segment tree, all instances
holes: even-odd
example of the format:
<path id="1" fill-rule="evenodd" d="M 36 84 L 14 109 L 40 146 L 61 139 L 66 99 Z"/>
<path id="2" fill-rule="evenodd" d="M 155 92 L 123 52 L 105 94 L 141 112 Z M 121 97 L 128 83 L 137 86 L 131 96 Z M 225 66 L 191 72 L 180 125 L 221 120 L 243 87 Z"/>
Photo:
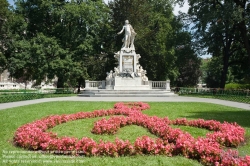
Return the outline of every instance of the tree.
<path id="1" fill-rule="evenodd" d="M 6 44 L 5 46 L 6 41 L 6 37 L 8 32 L 8 21 L 10 17 L 11 11 L 10 13 L 9 8 L 8 10 L 9 5 L 7 1 L 8 0 L 0 0 L 0 73 L 2 73 L 6 68 L 7 60 L 5 56 L 4 57 L 4 53 L 6 49 Z"/>
<path id="2" fill-rule="evenodd" d="M 240 31 L 241 38 L 241 42 L 242 42 L 247 52 L 248 56 L 248 64 L 250 67 L 250 28 L 249 30 L 250 22 L 250 5 L 249 1 L 245 0 L 233 0 L 234 4 L 236 4 L 236 12 L 235 12 L 237 17 L 236 22 L 237 29 Z M 250 68 L 249 66 L 249 70 L 250 72 Z"/>
<path id="3" fill-rule="evenodd" d="M 105 32 L 109 31 L 107 25 L 109 18 L 108 9 L 106 5 L 100 0 L 91 1 L 79 0 L 64 1 L 60 0 L 50 1 L 45 0 L 37 1 L 30 0 L 24 1 L 19 0 L 16 2 L 15 15 L 11 28 L 11 32 L 8 50 L 9 54 L 9 69 L 12 75 L 18 78 L 26 75 L 28 79 L 36 79 L 37 83 L 41 82 L 47 76 L 50 80 L 56 76 L 58 77 L 57 87 L 74 86 L 78 85 L 78 89 L 82 85 L 83 81 L 92 75 L 88 72 L 88 60 L 93 57 L 101 55 L 102 48 L 102 38 Z"/>
<path id="4" fill-rule="evenodd" d="M 69 1 L 59 0 L 50 1 L 44 0 L 16 0 L 16 9 L 13 9 L 13 17 L 9 27 L 8 39 L 4 46 L 9 49 L 4 51 L 5 64 L 13 76 L 27 80 L 34 79 L 39 83 L 45 78 L 53 79 L 56 75 L 58 79 L 57 87 L 76 86 L 80 87 L 86 79 L 100 80 L 106 78 L 105 73 L 113 69 L 115 61 L 114 55 L 121 47 L 121 42 L 122 36 L 116 36 L 126 19 L 129 20 L 138 34 L 135 43 L 137 52 L 142 55 L 140 63 L 147 71 L 149 78 L 153 80 L 165 80 L 169 78 L 174 81 L 181 72 L 181 77 L 188 75 L 196 76 L 193 83 L 196 82 L 198 75 L 195 69 L 199 62 L 190 45 L 190 39 L 186 33 L 181 31 L 183 24 L 176 26 L 176 20 L 172 12 L 172 0 L 161 0 L 157 1 L 149 0 L 118 0 L 112 1 L 109 5 L 110 9 L 100 0 L 73 0 Z M 182 44 L 188 46 L 186 50 L 181 51 L 175 50 L 176 46 L 180 44 L 176 42 L 178 36 L 184 35 L 188 38 Z M 191 67 L 193 74 L 185 73 L 185 69 L 179 70 L 177 65 Z M 181 62 L 181 54 L 185 54 L 185 63 Z M 189 79 L 187 84 L 191 84 Z"/>
<path id="5" fill-rule="evenodd" d="M 198 57 L 195 53 L 191 46 L 191 35 L 187 32 L 183 31 L 179 31 L 177 34 L 176 42 L 180 44 L 176 49 L 176 50 L 177 61 L 176 62 L 179 73 L 179 74 L 175 82 L 175 84 L 179 87 L 184 87 L 184 86 L 188 87 L 197 86 L 197 85 L 202 74 L 200 67 L 201 67 L 201 58 Z"/>
<path id="6" fill-rule="evenodd" d="M 207 63 L 207 64 L 206 68 L 204 72 L 206 73 L 205 81 L 207 85 L 207 87 L 212 88 L 218 88 L 219 82 L 220 84 L 221 73 L 222 67 L 223 69 L 222 62 L 222 58 L 220 57 L 212 57 Z"/>
<path id="7" fill-rule="evenodd" d="M 195 35 L 196 41 L 197 46 L 201 49 L 207 49 L 207 52 L 215 56 L 222 56 L 223 69 L 222 70 L 220 82 L 220 88 L 224 88 L 227 80 L 228 69 L 230 64 L 230 59 L 238 49 L 242 49 L 238 45 L 244 41 L 242 37 L 243 33 L 239 31 L 239 26 L 242 22 L 246 21 L 246 10 L 244 10 L 234 3 L 237 2 L 232 0 L 226 1 L 221 0 L 219 1 L 211 0 L 213 1 L 200 1 L 188 0 L 190 7 L 187 18 L 191 20 L 194 24 L 194 29 L 196 29 Z M 248 42 L 245 42 L 246 50 Z M 179 2 L 183 2 L 183 0 L 179 0 Z M 245 33 L 246 36 L 250 35 Z M 242 56 L 241 54 L 237 56 Z"/>
<path id="8" fill-rule="evenodd" d="M 9 11 L 8 8 L 9 4 L 8 4 L 7 0 L 0 0 L 0 30 L 2 30 L 3 25 L 7 20 L 8 15 Z"/>
<path id="9" fill-rule="evenodd" d="M 229 63 L 230 65 L 229 70 L 231 77 L 228 78 L 231 79 L 227 81 L 230 83 L 246 83 L 246 84 L 250 82 L 250 69 L 248 63 L 248 57 L 246 51 L 242 46 L 243 45 L 239 44 L 238 47 L 240 47 L 240 48 L 236 50 L 234 54 L 233 54 Z M 240 55 L 242 56 L 239 56 Z"/>

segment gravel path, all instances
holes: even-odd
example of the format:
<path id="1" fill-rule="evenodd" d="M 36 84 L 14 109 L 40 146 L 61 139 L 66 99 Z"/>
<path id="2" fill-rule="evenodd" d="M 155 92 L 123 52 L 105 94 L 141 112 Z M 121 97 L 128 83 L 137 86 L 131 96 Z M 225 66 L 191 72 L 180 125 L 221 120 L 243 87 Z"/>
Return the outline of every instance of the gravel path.
<path id="1" fill-rule="evenodd" d="M 217 104 L 222 105 L 239 108 L 249 110 L 250 112 L 250 104 L 236 102 L 223 100 L 215 99 L 204 98 L 186 97 L 179 96 L 173 97 L 81 97 L 76 96 L 72 97 L 68 97 L 52 98 L 47 98 L 32 100 L 21 101 L 17 102 L 5 103 L 0 104 L 0 110 L 16 107 L 34 104 L 46 102 L 57 101 L 107 101 L 133 101 L 152 102 L 201 102 Z"/>

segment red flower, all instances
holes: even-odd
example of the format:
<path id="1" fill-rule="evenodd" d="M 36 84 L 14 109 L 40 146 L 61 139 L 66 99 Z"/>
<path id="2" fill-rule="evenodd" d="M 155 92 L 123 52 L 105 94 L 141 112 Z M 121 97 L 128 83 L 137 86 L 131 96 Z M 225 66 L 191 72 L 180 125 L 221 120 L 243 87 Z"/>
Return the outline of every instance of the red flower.
<path id="1" fill-rule="evenodd" d="M 114 109 L 106 110 L 98 110 L 91 112 L 83 112 L 67 115 L 55 115 L 49 116 L 37 121 L 26 124 L 18 128 L 14 137 L 14 144 L 23 148 L 32 150 L 55 151 L 54 153 L 93 156 L 112 156 L 112 157 L 129 155 L 142 154 L 154 155 L 158 154 L 171 156 L 181 154 L 186 157 L 195 159 L 206 165 L 239 165 L 244 166 L 250 165 L 250 156 L 243 157 L 239 157 L 237 151 L 230 150 L 225 152 L 223 149 L 224 146 L 229 147 L 237 147 L 240 143 L 244 142 L 245 131 L 242 127 L 235 123 L 220 122 L 213 120 L 204 121 L 204 119 L 192 120 L 183 119 L 169 120 L 167 117 L 161 118 L 155 116 L 151 117 L 142 113 L 142 111 L 149 108 L 148 104 L 140 102 L 136 103 L 116 103 Z M 108 116 L 112 116 L 113 115 L 123 115 L 121 116 L 114 116 L 108 119 L 103 118 L 95 123 L 92 132 L 96 134 L 114 134 L 122 127 L 128 125 L 138 125 L 148 129 L 153 134 L 159 137 L 158 139 L 153 139 L 147 136 L 144 136 L 136 139 L 134 145 L 127 141 L 116 139 L 115 142 L 105 142 L 100 140 L 99 144 L 90 138 L 83 138 L 79 140 L 73 137 L 66 137 L 60 138 L 54 133 L 45 132 L 46 130 L 62 123 L 79 119 Z M 208 133 L 206 138 L 198 138 L 196 139 L 189 134 L 179 129 L 173 129 L 169 124 L 176 125 L 192 126 L 210 130 L 215 132 Z"/>

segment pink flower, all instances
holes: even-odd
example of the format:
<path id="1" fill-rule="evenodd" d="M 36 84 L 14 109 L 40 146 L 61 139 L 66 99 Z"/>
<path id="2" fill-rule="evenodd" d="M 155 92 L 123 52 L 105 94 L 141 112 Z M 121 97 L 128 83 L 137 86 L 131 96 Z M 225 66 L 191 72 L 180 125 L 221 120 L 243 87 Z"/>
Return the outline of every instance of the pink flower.
<path id="1" fill-rule="evenodd" d="M 209 120 L 207 121 L 203 119 L 193 120 L 182 119 L 170 120 L 167 117 L 161 118 L 154 116 L 150 117 L 142 113 L 142 111 L 149 108 L 148 104 L 140 102 L 135 103 L 116 103 L 114 109 L 104 110 L 98 110 L 91 112 L 80 112 L 68 115 L 53 115 L 24 125 L 18 128 L 14 137 L 14 142 L 16 145 L 26 149 L 32 150 L 55 151 L 55 153 L 63 152 L 64 154 L 94 156 L 111 156 L 113 157 L 140 154 L 155 155 L 160 154 L 170 156 L 180 154 L 188 158 L 195 159 L 206 165 L 239 165 L 244 166 L 250 165 L 250 156 L 243 157 L 239 157 L 238 152 L 230 150 L 224 151 L 224 147 L 236 147 L 244 141 L 245 131 L 242 127 L 235 123 L 230 123 L 226 122 L 222 123 L 214 120 Z M 83 138 L 79 140 L 73 137 L 66 137 L 60 138 L 54 133 L 46 132 L 48 129 L 60 124 L 79 119 L 99 117 L 103 117 L 104 116 L 113 116 L 108 119 L 104 118 L 95 122 L 92 133 L 99 134 L 114 134 L 122 127 L 129 125 L 137 125 L 148 129 L 153 134 L 159 137 L 158 139 L 153 139 L 147 136 L 137 138 L 134 144 L 129 143 L 131 142 L 117 139 L 113 142 L 105 142 L 100 140 L 99 144 L 90 138 Z M 178 128 L 174 129 L 169 125 L 180 125 L 196 127 L 207 129 L 214 132 L 208 133 L 205 138 L 198 138 L 196 139 L 188 133 L 184 132 Z"/>

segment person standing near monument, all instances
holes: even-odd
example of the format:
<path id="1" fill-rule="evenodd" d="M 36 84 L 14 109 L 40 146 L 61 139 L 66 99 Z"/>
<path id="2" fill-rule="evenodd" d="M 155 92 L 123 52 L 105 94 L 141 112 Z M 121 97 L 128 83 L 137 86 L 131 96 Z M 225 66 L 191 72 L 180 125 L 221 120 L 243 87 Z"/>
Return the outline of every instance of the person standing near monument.
<path id="1" fill-rule="evenodd" d="M 120 32 L 117 33 L 118 35 L 122 33 L 125 29 L 125 34 L 123 40 L 123 44 L 122 48 L 133 48 L 134 50 L 134 40 L 136 33 L 133 28 L 131 24 L 130 26 L 128 19 L 127 21 L 126 19 L 125 24 Z"/>

